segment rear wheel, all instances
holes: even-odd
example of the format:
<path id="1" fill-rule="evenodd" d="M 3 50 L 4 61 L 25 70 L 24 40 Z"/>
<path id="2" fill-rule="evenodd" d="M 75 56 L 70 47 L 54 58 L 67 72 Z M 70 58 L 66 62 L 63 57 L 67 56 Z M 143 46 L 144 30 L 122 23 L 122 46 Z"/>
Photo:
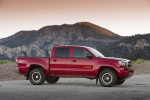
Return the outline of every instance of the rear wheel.
<path id="1" fill-rule="evenodd" d="M 40 85 L 44 83 L 46 78 L 45 74 L 43 70 L 39 68 L 34 68 L 36 69 L 32 69 L 29 74 L 29 78 L 30 82 L 34 85 Z"/>
<path id="2" fill-rule="evenodd" d="M 56 83 L 59 79 L 59 77 L 47 76 L 46 79 L 47 82 L 50 83 Z"/>
<path id="3" fill-rule="evenodd" d="M 115 85 L 117 81 L 117 76 L 115 72 L 113 70 L 109 69 L 104 69 L 104 70 L 100 72 L 99 77 L 99 81 L 102 86 L 106 87 L 110 87 Z"/>
<path id="4" fill-rule="evenodd" d="M 124 80 L 118 80 L 116 84 L 116 85 L 120 85 L 124 83 L 126 81 Z"/>

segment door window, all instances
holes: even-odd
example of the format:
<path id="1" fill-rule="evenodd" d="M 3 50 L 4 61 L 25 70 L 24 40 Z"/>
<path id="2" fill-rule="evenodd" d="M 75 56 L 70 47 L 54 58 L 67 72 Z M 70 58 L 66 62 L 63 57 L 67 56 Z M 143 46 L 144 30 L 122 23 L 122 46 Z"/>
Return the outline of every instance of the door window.
<path id="1" fill-rule="evenodd" d="M 88 57 L 86 56 L 91 54 L 87 51 L 83 49 L 79 48 L 75 48 L 74 51 L 74 57 L 77 58 L 86 58 Z"/>
<path id="2" fill-rule="evenodd" d="M 70 57 L 70 48 L 56 48 L 55 52 L 55 56 L 58 57 Z"/>

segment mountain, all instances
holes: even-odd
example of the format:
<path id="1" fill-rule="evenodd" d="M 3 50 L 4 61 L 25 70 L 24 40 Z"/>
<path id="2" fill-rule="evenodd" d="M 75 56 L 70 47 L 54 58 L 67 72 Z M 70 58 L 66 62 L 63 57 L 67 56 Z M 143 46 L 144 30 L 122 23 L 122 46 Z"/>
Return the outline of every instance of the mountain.
<path id="1" fill-rule="evenodd" d="M 147 59 L 150 60 L 150 33 L 148 34 L 140 35 L 138 34 L 134 36 L 126 37 L 125 37 L 122 39 L 118 41 L 112 43 L 108 45 L 103 48 L 100 49 L 100 51 L 101 51 L 107 56 L 123 57 L 126 58 L 133 60 L 139 59 L 139 58 L 143 59 Z"/>
<path id="2" fill-rule="evenodd" d="M 14 59 L 18 56 L 27 56 L 40 57 L 44 57 L 49 56 L 49 52 L 53 46 L 62 45 L 81 45 L 93 47 L 97 49 L 101 49 L 112 43 L 121 39 L 125 37 L 123 37 L 118 35 L 106 29 L 88 22 L 79 22 L 81 23 L 76 23 L 72 25 L 65 24 L 61 25 L 46 26 L 38 30 L 26 31 L 21 31 L 11 36 L 6 38 L 0 39 L 0 59 L 5 59 L 16 60 Z"/>

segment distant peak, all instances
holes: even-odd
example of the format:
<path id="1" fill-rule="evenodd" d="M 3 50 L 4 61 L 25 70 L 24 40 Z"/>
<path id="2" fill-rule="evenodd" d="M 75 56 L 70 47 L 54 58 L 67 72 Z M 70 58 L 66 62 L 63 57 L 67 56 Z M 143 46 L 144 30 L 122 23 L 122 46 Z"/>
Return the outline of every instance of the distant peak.
<path id="1" fill-rule="evenodd" d="M 67 26 L 67 28 L 71 26 L 77 26 L 75 25 L 80 26 L 84 26 L 88 28 L 86 29 L 92 29 L 96 32 L 100 34 L 101 34 L 113 37 L 115 36 L 116 37 L 122 37 L 120 35 L 116 34 L 115 33 L 110 31 L 107 29 L 92 23 L 88 22 L 78 22 L 74 24 L 67 24 L 65 23 L 61 25 L 56 25 L 46 26 L 38 30 L 40 31 L 49 30 L 49 28 L 53 28 L 51 27 L 56 28 L 60 27 L 59 28 L 61 27 L 62 28 L 66 28 Z"/>
<path id="2" fill-rule="evenodd" d="M 114 36 L 121 36 L 119 35 L 114 33 L 105 28 L 99 26 L 89 22 L 79 22 L 74 24 L 79 25 L 84 25 L 92 28 L 100 33 L 105 34 L 103 35 Z"/>
<path id="3" fill-rule="evenodd" d="M 78 23 L 74 23 L 77 24 L 88 25 L 95 25 L 93 23 L 87 22 L 76 22 Z"/>

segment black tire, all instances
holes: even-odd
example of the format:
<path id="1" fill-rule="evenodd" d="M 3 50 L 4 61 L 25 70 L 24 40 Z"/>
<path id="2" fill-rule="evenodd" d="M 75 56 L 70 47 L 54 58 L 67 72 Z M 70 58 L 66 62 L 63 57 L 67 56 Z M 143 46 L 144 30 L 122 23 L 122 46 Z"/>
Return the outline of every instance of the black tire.
<path id="1" fill-rule="evenodd" d="M 115 72 L 113 70 L 109 69 L 105 69 L 101 71 L 99 75 L 99 81 L 102 86 L 106 87 L 110 87 L 115 85 L 117 81 L 117 76 Z"/>
<path id="2" fill-rule="evenodd" d="M 116 84 L 116 85 L 120 85 L 124 83 L 126 81 L 124 80 L 118 80 Z"/>
<path id="3" fill-rule="evenodd" d="M 29 78 L 30 82 L 34 85 L 40 85 L 44 83 L 46 78 L 45 71 L 44 73 L 43 69 L 37 68 L 33 69 L 32 69 L 29 74 Z"/>
<path id="4" fill-rule="evenodd" d="M 56 83 L 59 79 L 59 77 L 57 77 L 47 76 L 46 79 L 47 82 L 50 83 Z"/>

